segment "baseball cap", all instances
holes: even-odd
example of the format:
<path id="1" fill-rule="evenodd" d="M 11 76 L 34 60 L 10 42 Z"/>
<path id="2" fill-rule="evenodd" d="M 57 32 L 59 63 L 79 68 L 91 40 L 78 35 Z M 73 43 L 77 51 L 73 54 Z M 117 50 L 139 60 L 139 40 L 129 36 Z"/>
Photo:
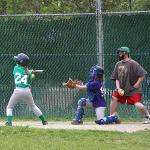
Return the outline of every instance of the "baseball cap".
<path id="1" fill-rule="evenodd" d="M 117 52 L 122 51 L 128 53 L 130 53 L 130 49 L 127 47 L 121 47 L 117 49 Z"/>

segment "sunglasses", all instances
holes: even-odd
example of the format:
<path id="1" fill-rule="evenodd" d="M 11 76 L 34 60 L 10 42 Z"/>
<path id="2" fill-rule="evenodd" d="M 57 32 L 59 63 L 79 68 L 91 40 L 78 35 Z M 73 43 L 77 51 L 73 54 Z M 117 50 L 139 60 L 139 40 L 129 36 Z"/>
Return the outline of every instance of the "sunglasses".
<path id="1" fill-rule="evenodd" d="M 120 49 L 118 49 L 117 52 L 117 54 L 122 53 L 123 53 L 125 52 Z"/>

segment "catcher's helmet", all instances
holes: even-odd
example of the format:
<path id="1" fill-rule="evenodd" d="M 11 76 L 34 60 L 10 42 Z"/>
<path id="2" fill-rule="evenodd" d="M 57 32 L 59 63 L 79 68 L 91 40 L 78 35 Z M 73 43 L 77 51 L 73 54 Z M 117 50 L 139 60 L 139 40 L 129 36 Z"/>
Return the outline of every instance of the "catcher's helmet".
<path id="1" fill-rule="evenodd" d="M 14 61 L 15 59 L 16 63 L 24 67 L 27 66 L 28 66 L 29 62 L 29 58 L 26 54 L 22 53 L 20 53 L 16 56 L 14 56 Z"/>
<path id="2" fill-rule="evenodd" d="M 99 66 L 97 64 L 96 69 L 96 75 L 98 76 L 102 76 L 104 74 L 104 70 Z"/>
<path id="3" fill-rule="evenodd" d="M 93 66 L 90 70 L 89 77 L 89 81 L 93 81 L 96 77 L 100 77 L 99 78 L 103 76 L 104 72 L 104 71 L 100 66 L 96 65 L 97 66 Z"/>

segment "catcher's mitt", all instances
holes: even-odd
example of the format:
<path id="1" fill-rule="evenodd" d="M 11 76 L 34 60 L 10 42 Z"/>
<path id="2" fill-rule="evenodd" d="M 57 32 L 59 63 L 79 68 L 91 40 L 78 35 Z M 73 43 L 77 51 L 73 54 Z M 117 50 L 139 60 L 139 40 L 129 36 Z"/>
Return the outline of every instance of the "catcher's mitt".
<path id="1" fill-rule="evenodd" d="M 83 82 L 78 80 L 72 80 L 70 77 L 68 81 L 63 83 L 63 87 L 64 86 L 67 88 L 71 88 L 72 89 L 76 87 L 76 84 L 81 85 L 83 84 Z"/>

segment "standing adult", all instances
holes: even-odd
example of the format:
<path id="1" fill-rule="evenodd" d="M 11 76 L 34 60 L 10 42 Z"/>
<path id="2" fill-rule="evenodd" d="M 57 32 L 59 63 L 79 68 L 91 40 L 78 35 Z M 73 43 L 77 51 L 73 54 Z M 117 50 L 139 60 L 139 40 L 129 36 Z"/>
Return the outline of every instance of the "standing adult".
<path id="1" fill-rule="evenodd" d="M 135 105 L 145 117 L 145 121 L 144 122 L 145 124 L 150 123 L 150 117 L 149 113 L 147 109 L 142 103 L 142 93 L 141 84 L 145 77 L 145 76 L 147 73 L 144 69 L 139 63 L 134 60 L 130 58 L 130 49 L 127 47 L 119 47 L 121 48 L 117 49 L 117 53 L 119 57 L 119 61 L 116 64 L 112 74 L 112 79 L 115 80 L 116 84 L 116 90 L 113 92 L 111 101 L 110 106 L 110 115 L 116 113 L 116 108 L 117 110 L 118 103 L 124 104 L 126 103 L 129 105 Z"/>

